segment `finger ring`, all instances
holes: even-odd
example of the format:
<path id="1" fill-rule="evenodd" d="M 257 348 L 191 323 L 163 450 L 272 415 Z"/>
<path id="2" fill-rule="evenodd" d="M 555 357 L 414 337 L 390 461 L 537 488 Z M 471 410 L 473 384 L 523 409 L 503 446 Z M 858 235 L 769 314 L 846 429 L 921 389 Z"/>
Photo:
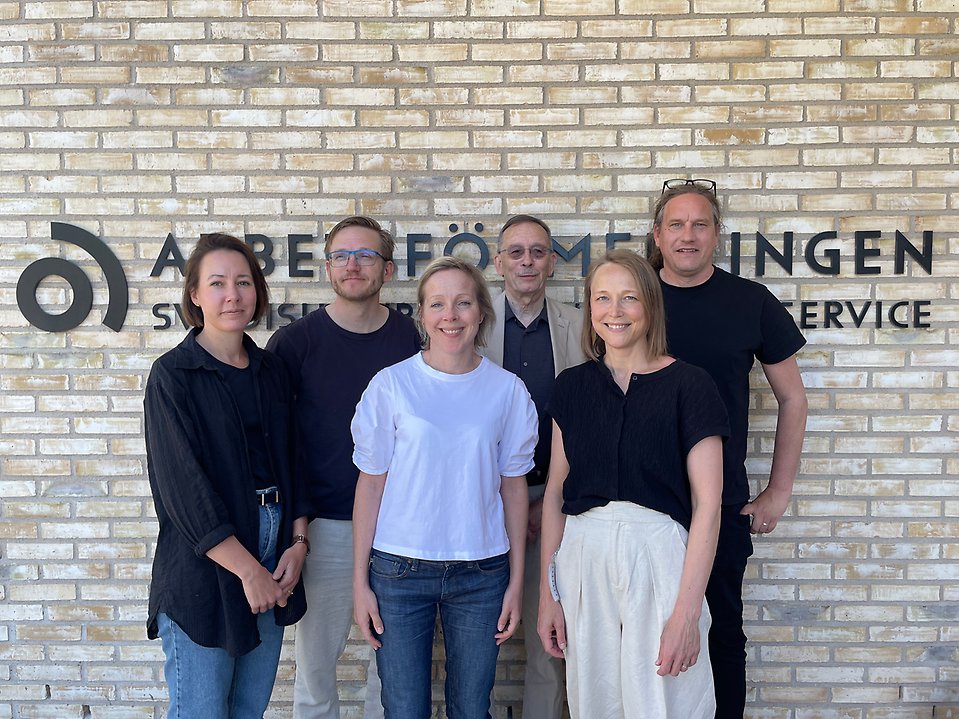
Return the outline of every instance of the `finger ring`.
<path id="1" fill-rule="evenodd" d="M 768 523 L 764 522 L 762 524 L 763 528 L 764 527 L 768 526 Z"/>
<path id="2" fill-rule="evenodd" d="M 689 668 L 688 667 L 686 664 L 682 664 L 681 666 L 681 670 L 684 671 L 685 671 Z"/>

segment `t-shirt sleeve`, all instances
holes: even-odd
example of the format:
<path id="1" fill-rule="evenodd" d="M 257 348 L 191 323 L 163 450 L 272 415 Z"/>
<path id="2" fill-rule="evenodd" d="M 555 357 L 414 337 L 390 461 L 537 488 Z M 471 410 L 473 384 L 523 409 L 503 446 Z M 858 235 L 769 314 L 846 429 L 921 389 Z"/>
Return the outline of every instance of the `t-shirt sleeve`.
<path id="1" fill-rule="evenodd" d="M 303 358 L 301 353 L 306 342 L 297 342 L 292 336 L 294 331 L 288 326 L 279 329 L 269 339 L 266 346 L 267 351 L 280 358 L 289 376 L 292 390 L 294 394 L 298 393 Z"/>
<path id="2" fill-rule="evenodd" d="M 538 437 L 538 424 L 536 408 L 526 388 L 518 378 L 512 376 L 513 388 L 510 404 L 506 413 L 502 436 L 500 440 L 498 456 L 499 474 L 502 476 L 513 477 L 525 475 L 534 468 L 534 453 Z"/>
<path id="3" fill-rule="evenodd" d="M 395 414 L 395 401 L 389 376 L 384 369 L 375 375 L 362 395 L 351 423 L 351 431 L 354 443 L 353 462 L 360 471 L 373 475 L 385 474 L 389 469 L 394 451 L 396 430 L 394 418 Z"/>
<path id="4" fill-rule="evenodd" d="M 714 381 L 703 369 L 686 364 L 687 375 L 681 383 L 680 418 L 680 431 L 683 453 L 687 454 L 702 439 L 712 436 L 728 437 L 730 433 L 728 415 L 724 404 Z"/>
<path id="5" fill-rule="evenodd" d="M 757 359 L 764 364 L 776 364 L 789 358 L 805 345 L 806 341 L 789 312 L 782 304 L 768 289 L 764 287 L 761 323 L 762 343 L 756 354 Z"/>
<path id="6" fill-rule="evenodd" d="M 571 394 L 571 369 L 566 369 L 557 376 L 552 393 L 546 407 L 546 415 L 545 420 L 550 421 L 554 419 L 562 431 L 569 416 L 567 411 Z"/>

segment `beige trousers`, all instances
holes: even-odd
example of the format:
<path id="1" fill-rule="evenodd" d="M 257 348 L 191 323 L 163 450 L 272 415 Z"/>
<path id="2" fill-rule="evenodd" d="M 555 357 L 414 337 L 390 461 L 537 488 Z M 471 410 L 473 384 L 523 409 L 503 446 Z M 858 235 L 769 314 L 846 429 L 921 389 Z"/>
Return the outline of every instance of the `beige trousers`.
<path id="1" fill-rule="evenodd" d="M 557 583 L 567 627 L 567 694 L 572 719 L 712 719 L 715 712 L 714 689 L 707 646 L 710 617 L 705 601 L 700 622 L 701 653 L 695 665 L 677 677 L 658 677 L 656 663 L 662 629 L 671 614 L 678 591 L 685 553 L 687 532 L 671 517 L 628 502 L 613 502 L 580 515 L 567 517 L 563 539 L 556 560 Z"/>

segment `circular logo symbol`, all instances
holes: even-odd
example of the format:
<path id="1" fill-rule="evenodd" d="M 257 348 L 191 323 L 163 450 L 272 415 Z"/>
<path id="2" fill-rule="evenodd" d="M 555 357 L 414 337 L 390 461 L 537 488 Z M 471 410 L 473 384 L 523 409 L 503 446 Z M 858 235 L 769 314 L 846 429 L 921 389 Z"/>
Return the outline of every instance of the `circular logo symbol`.
<path id="1" fill-rule="evenodd" d="M 88 316 L 93 304 L 93 290 L 90 280 L 80 267 L 62 258 L 42 258 L 31 263 L 23 272 L 18 281 L 16 293 L 18 306 L 23 316 L 35 327 L 50 332 L 68 331 L 80 325 Z M 128 308 L 128 287 L 125 275 L 119 261 L 109 248 L 98 238 L 85 230 L 69 224 L 53 222 L 51 226 L 51 238 L 76 245 L 91 255 L 103 271 L 108 289 L 108 305 L 103 321 L 104 325 L 118 332 L 122 327 Z M 41 307 L 36 298 L 36 291 L 41 282 L 49 276 L 61 276 L 70 286 L 73 293 L 73 302 L 62 314 L 51 314 Z"/>

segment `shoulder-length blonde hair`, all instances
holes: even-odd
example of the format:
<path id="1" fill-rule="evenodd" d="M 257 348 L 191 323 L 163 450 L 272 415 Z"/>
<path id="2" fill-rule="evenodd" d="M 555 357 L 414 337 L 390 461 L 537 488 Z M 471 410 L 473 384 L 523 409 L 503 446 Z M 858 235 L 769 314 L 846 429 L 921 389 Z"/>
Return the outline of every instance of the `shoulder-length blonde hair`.
<path id="1" fill-rule="evenodd" d="M 658 276 L 649 262 L 632 251 L 615 249 L 607 252 L 602 259 L 591 265 L 585 280 L 582 306 L 584 315 L 583 331 L 581 337 L 581 346 L 587 357 L 597 360 L 606 353 L 605 343 L 593 329 L 591 318 L 591 296 L 593 281 L 598 270 L 605 265 L 613 264 L 625 268 L 636 281 L 640 299 L 647 321 L 646 340 L 648 357 L 652 358 L 667 355 L 664 302 Z"/>
<path id="2" fill-rule="evenodd" d="M 418 304 L 415 320 L 425 349 L 429 349 L 429 338 L 422 323 L 422 307 L 424 302 L 425 286 L 428 280 L 438 272 L 446 270 L 458 270 L 464 273 L 472 280 L 478 305 L 483 317 L 480 323 L 474 342 L 474 348 L 485 347 L 489 329 L 494 321 L 494 311 L 490 294 L 484 277 L 478 268 L 459 258 L 451 256 L 444 256 L 433 261 L 427 266 L 419 280 L 417 291 L 417 300 Z"/>

